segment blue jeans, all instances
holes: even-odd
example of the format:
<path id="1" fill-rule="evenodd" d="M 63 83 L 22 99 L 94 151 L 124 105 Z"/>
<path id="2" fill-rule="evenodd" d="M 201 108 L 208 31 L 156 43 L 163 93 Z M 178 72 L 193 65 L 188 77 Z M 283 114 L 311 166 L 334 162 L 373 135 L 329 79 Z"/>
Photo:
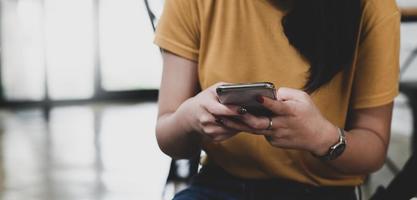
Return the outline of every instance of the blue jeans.
<path id="1" fill-rule="evenodd" d="M 174 200 L 336 200 L 356 200 L 355 187 L 345 186 L 347 187 L 317 187 L 286 180 L 279 180 L 275 179 L 271 180 L 251 180 L 235 177 L 229 174 L 219 167 L 215 166 L 204 166 L 198 175 L 194 177 L 189 187 L 175 195 Z"/>

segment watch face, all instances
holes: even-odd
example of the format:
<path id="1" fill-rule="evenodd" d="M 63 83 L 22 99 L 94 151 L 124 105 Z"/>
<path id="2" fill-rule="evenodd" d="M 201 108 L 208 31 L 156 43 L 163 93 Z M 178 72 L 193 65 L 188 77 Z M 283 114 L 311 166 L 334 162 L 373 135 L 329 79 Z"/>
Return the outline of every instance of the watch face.
<path id="1" fill-rule="evenodd" d="M 342 143 L 340 144 L 334 148 L 334 150 L 332 151 L 330 156 L 333 158 L 337 157 L 341 154 L 342 154 L 346 147 L 346 144 Z"/>

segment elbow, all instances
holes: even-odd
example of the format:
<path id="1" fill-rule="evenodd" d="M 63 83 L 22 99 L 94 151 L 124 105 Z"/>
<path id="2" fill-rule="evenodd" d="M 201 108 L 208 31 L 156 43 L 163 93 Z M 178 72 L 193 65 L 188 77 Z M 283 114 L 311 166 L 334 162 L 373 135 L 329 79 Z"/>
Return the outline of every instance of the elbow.
<path id="1" fill-rule="evenodd" d="M 374 173 L 381 169 L 385 163 L 386 155 L 387 154 L 382 152 L 378 153 L 375 151 L 356 160 L 356 161 L 351 160 L 347 162 L 351 164 L 349 164 L 342 167 L 336 167 L 334 166 L 336 170 L 340 173 L 351 176 L 351 175 L 355 176 L 360 175 L 365 175 Z"/>
<path id="2" fill-rule="evenodd" d="M 336 167 L 335 170 L 342 174 L 350 176 L 357 176 L 371 174 L 376 172 L 382 168 L 384 164 L 384 160 L 382 161 L 378 161 L 380 160 L 376 161 L 375 161 L 363 163 L 360 165 L 351 166 L 347 167 L 339 168 Z"/>
<path id="3" fill-rule="evenodd" d="M 162 152 L 168 156 L 173 157 L 167 147 L 166 142 L 164 142 L 163 134 L 163 130 L 160 129 L 162 129 L 160 125 L 159 120 L 158 121 L 155 128 L 155 134 L 157 143 L 159 148 Z"/>
<path id="4" fill-rule="evenodd" d="M 379 170 L 383 167 L 385 163 L 387 158 L 388 148 L 389 145 L 387 141 L 384 145 L 381 145 L 380 148 L 375 148 L 373 152 L 371 154 L 368 160 L 370 161 L 369 164 L 369 169 L 368 174 L 373 173 Z"/>
<path id="5" fill-rule="evenodd" d="M 372 148 L 368 149 L 368 153 L 361 155 L 365 155 L 362 157 L 360 162 L 362 166 L 362 174 L 369 174 L 374 173 L 380 170 L 384 165 L 386 161 L 387 157 L 389 142 L 383 140 L 379 143 L 374 143 L 376 144 Z"/>
<path id="6" fill-rule="evenodd" d="M 374 153 L 371 158 L 366 159 L 366 158 L 363 159 L 368 161 L 364 163 L 363 164 L 362 170 L 358 171 L 361 172 L 358 174 L 371 174 L 376 172 L 382 168 L 385 163 L 386 155 L 385 153 Z"/>
<path id="7" fill-rule="evenodd" d="M 370 165 L 369 168 L 369 172 L 367 173 L 373 173 L 381 169 L 385 163 L 387 156 L 387 154 L 385 153 L 381 153 L 381 155 L 379 155 L 375 156 L 375 157 L 373 161 Z"/>
<path id="8" fill-rule="evenodd" d="M 158 146 L 161 151 L 166 155 L 176 160 L 183 159 L 189 159 L 195 156 L 194 151 L 190 151 L 176 144 L 173 144 L 174 139 L 170 137 L 161 122 L 158 121 L 155 128 L 155 134 Z"/>

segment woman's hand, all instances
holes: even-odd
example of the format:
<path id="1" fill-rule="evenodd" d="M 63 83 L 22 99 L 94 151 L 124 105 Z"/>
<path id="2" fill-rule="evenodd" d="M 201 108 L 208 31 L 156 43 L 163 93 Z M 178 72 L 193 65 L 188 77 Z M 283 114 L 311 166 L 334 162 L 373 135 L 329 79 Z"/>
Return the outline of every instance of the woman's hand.
<path id="1" fill-rule="evenodd" d="M 173 158 L 178 159 L 190 158 L 200 155 L 202 144 L 202 139 L 217 141 L 222 141 L 235 135 L 239 131 L 224 127 L 218 119 L 216 123 L 216 117 L 225 116 L 236 116 L 238 107 L 234 106 L 225 106 L 219 103 L 215 90 L 217 86 L 224 83 L 219 83 L 209 88 L 202 91 L 199 85 L 198 74 L 198 62 L 184 58 L 164 50 L 163 55 L 164 64 L 161 85 L 159 92 L 158 105 L 158 116 L 155 131 L 158 144 L 162 151 Z M 181 76 L 181 80 L 177 79 Z"/>
<path id="2" fill-rule="evenodd" d="M 235 117 L 240 116 L 238 112 L 239 106 L 225 105 L 219 103 L 216 92 L 217 85 L 218 86 L 226 83 L 218 83 L 203 91 L 194 97 L 187 100 L 180 106 L 178 110 L 178 114 L 182 115 L 184 119 L 182 123 L 189 129 L 188 132 L 193 133 L 197 132 L 201 134 L 205 139 L 209 139 L 215 142 L 220 142 L 232 137 L 242 130 L 225 127 L 220 119 L 221 118 L 231 118 Z M 240 124 L 241 127 L 246 125 Z"/>
<path id="3" fill-rule="evenodd" d="M 264 135 L 271 145 L 277 147 L 304 150 L 308 151 L 316 155 L 322 155 L 326 154 L 330 146 L 336 143 L 339 137 L 337 128 L 324 118 L 307 93 L 300 90 L 285 88 L 281 88 L 277 90 L 277 101 L 266 97 L 258 97 L 257 101 L 267 108 L 272 111 L 275 115 L 271 117 L 257 117 L 248 113 L 240 116 L 240 120 L 251 128 L 245 131 L 260 135 Z M 235 129 L 245 129 L 242 126 L 226 118 L 222 122 L 227 127 Z M 270 128 L 270 119 L 273 125 Z"/>

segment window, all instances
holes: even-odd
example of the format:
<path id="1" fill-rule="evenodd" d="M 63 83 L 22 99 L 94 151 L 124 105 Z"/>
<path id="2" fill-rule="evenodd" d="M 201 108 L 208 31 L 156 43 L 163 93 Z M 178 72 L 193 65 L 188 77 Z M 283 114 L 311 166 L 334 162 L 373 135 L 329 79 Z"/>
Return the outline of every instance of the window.
<path id="1" fill-rule="evenodd" d="M 161 69 L 161 60 L 158 48 L 152 44 L 153 38 L 153 32 L 149 18 L 145 6 L 144 1 L 132 0 L 102 0 L 100 4 L 100 45 L 103 87 L 106 90 L 127 90 L 137 88 L 145 89 L 146 88 L 159 88 Z"/>
<path id="2" fill-rule="evenodd" d="M 93 30 L 94 24 L 93 19 L 93 0 L 45 0 L 45 24 L 46 32 L 45 36 L 46 40 L 46 57 L 48 73 L 48 79 L 49 93 L 52 99 L 88 98 L 93 95 L 94 83 L 94 39 Z"/>
<path id="3" fill-rule="evenodd" d="M 161 60 L 158 48 L 152 43 L 153 33 L 151 24 L 144 1 L 132 0 L 1 0 L 1 30 L 2 58 L 1 66 L 2 82 L 6 99 L 11 101 L 18 100 L 41 100 L 45 98 L 45 84 L 49 88 L 48 93 L 52 100 L 73 99 L 84 99 L 93 97 L 96 88 L 102 88 L 105 92 L 127 90 L 156 89 L 159 87 L 161 72 Z M 162 1 L 150 0 L 152 8 L 155 13 L 161 13 Z M 95 76 L 100 76 L 101 83 L 100 87 L 94 87 Z M 98 66 L 100 74 L 94 74 Z"/>
<path id="4" fill-rule="evenodd" d="M 7 99 L 16 100 L 20 99 L 35 100 L 40 100 L 44 98 L 44 85 L 45 55 L 43 39 L 42 5 L 34 0 L 25 0 L 17 1 L 1 0 L 1 40 L 2 48 L 1 55 L 2 77 L 4 89 L 4 94 Z"/>

